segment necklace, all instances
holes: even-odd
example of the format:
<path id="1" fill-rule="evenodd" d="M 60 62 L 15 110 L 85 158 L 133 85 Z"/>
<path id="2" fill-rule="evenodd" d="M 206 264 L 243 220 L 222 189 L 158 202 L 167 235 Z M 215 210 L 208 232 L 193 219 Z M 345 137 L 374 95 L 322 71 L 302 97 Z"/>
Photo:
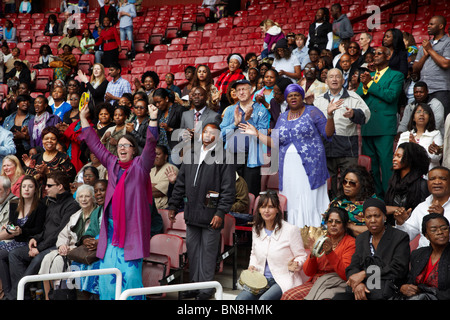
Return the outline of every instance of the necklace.
<path id="1" fill-rule="evenodd" d="M 295 111 L 289 110 L 288 116 L 288 120 L 294 120 L 300 117 L 302 114 L 304 110 L 304 108 L 301 109 L 297 111 Z"/>

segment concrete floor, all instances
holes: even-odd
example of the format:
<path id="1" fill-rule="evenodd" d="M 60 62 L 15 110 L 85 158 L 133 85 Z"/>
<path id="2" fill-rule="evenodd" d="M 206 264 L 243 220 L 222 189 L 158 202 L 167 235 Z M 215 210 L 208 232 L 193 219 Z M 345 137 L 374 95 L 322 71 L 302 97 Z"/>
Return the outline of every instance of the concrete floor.
<path id="1" fill-rule="evenodd" d="M 223 300 L 235 300 L 235 298 L 240 291 L 238 288 L 233 291 L 233 271 L 232 260 L 231 256 L 224 260 L 223 268 L 222 272 L 216 272 L 215 276 L 214 281 L 218 281 L 223 287 Z M 248 241 L 237 246 L 237 279 L 239 279 L 240 273 L 248 267 L 250 253 L 251 249 L 251 245 Z M 176 292 L 174 293 L 167 293 L 165 297 L 161 298 L 150 298 L 150 300 L 178 300 L 178 293 Z M 188 283 L 187 282 L 189 278 L 189 274 L 186 269 L 183 275 L 184 283 Z"/>

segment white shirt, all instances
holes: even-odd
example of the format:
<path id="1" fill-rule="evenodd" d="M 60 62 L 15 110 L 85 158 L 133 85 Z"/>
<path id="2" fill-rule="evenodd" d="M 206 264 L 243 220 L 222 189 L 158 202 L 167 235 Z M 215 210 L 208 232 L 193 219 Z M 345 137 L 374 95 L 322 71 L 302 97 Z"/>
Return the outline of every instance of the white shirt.
<path id="1" fill-rule="evenodd" d="M 215 149 L 216 144 L 214 144 L 211 148 L 210 146 L 207 150 L 202 144 L 202 148 L 201 146 L 200 151 L 199 163 L 197 167 L 196 174 L 194 180 L 194 186 L 196 183 L 197 178 L 199 170 L 199 169 L 202 163 L 206 157 L 207 153 Z"/>
<path id="2" fill-rule="evenodd" d="M 405 232 L 408 233 L 411 242 L 416 236 L 420 235 L 418 246 L 418 248 L 425 247 L 429 245 L 429 240 L 421 233 L 423 217 L 429 214 L 428 209 L 432 203 L 433 199 L 433 195 L 430 195 L 412 211 L 411 216 L 401 225 L 395 225 L 396 228 Z M 444 209 L 444 216 L 450 220 L 450 199 L 442 206 Z"/>
<path id="3" fill-rule="evenodd" d="M 275 59 L 273 63 L 273 68 L 279 72 L 281 71 L 279 70 L 284 70 L 285 72 L 294 73 L 295 73 L 295 66 L 302 66 L 295 55 L 290 55 L 292 56 L 288 59 L 282 58 L 284 59 Z M 293 78 L 288 78 L 291 79 L 295 84 L 298 80 Z"/>

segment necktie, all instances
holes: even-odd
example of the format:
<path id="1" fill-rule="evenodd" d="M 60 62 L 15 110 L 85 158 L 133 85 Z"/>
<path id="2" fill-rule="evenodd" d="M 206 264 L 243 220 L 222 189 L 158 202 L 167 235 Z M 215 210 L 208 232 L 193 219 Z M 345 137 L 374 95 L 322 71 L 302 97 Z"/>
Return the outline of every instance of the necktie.
<path id="1" fill-rule="evenodd" d="M 200 119 L 200 112 L 197 111 L 195 114 L 194 121 L 195 125 L 197 124 Z"/>
<path id="2" fill-rule="evenodd" d="M 377 83 L 380 77 L 380 73 L 378 70 L 374 78 L 374 82 Z"/>

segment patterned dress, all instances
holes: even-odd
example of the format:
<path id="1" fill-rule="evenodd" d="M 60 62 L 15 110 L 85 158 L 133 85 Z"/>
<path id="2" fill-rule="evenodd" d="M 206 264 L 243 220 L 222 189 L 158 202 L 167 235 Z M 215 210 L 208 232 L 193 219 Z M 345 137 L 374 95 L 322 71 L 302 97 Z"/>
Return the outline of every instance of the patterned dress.
<path id="1" fill-rule="evenodd" d="M 328 208 L 329 200 L 327 189 L 327 180 L 329 176 L 326 164 L 325 150 L 322 139 L 326 137 L 325 128 L 327 120 L 319 109 L 310 105 L 305 105 L 305 110 L 299 118 L 292 120 L 288 120 L 288 111 L 283 113 L 279 118 L 271 137 L 279 147 L 279 188 L 281 193 L 287 197 L 288 213 L 287 218 L 290 223 L 299 227 L 310 226 L 320 227 L 323 213 Z"/>

